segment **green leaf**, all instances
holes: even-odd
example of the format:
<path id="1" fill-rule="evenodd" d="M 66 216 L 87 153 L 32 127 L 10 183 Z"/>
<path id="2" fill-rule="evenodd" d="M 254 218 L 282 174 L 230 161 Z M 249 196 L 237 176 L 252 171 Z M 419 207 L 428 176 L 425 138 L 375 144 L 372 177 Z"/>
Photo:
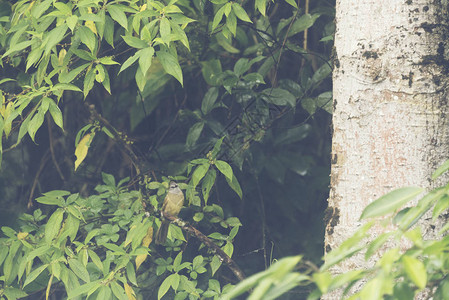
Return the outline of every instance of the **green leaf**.
<path id="1" fill-rule="evenodd" d="M 35 141 L 35 135 L 37 131 L 41 126 L 44 120 L 44 117 L 45 113 L 41 110 L 39 110 L 33 117 L 28 124 L 28 128 L 27 129 L 30 136 L 33 142 Z"/>
<path id="2" fill-rule="evenodd" d="M 285 0 L 286 2 L 292 6 L 297 9 L 298 8 L 297 3 L 293 0 Z"/>
<path id="3" fill-rule="evenodd" d="M 225 175 L 227 179 L 232 180 L 233 176 L 233 172 L 231 166 L 226 162 L 221 160 L 217 160 L 215 163 L 215 165 L 220 172 L 224 175 Z"/>
<path id="4" fill-rule="evenodd" d="M 129 262 L 126 266 L 126 271 L 127 277 L 129 281 L 130 282 L 136 286 L 138 285 L 137 283 L 135 269 L 133 264 L 131 263 L 133 262 Z"/>
<path id="5" fill-rule="evenodd" d="M 226 26 L 232 34 L 234 36 L 236 35 L 237 25 L 237 19 L 234 12 L 231 12 L 227 18 L 226 21 Z"/>
<path id="6" fill-rule="evenodd" d="M 34 42 L 31 40 L 27 41 L 26 41 L 18 43 L 17 44 L 12 46 L 9 50 L 4 53 L 2 57 L 4 58 L 12 53 L 20 51 L 26 48 L 32 44 Z"/>
<path id="7" fill-rule="evenodd" d="M 31 272 L 27 276 L 25 281 L 23 287 L 27 286 L 27 285 L 35 280 L 48 266 L 48 264 L 44 264 Z"/>
<path id="8" fill-rule="evenodd" d="M 78 16 L 74 15 L 69 16 L 71 17 L 66 18 L 66 20 L 65 20 L 68 26 L 72 32 L 72 34 L 74 30 L 78 21 Z"/>
<path id="9" fill-rule="evenodd" d="M 211 30 L 212 32 L 218 26 L 222 19 L 225 11 L 225 5 L 221 7 L 215 14 L 212 25 Z"/>
<path id="10" fill-rule="evenodd" d="M 235 2 L 233 2 L 232 5 L 232 9 L 236 16 L 241 20 L 247 22 L 252 23 L 252 22 L 246 12 L 240 5 L 239 3 Z"/>
<path id="11" fill-rule="evenodd" d="M 112 291 L 115 296 L 116 297 L 120 300 L 128 300 L 128 297 L 126 296 L 124 288 L 117 283 L 116 281 L 112 281 L 110 284 L 111 288 Z"/>
<path id="12" fill-rule="evenodd" d="M 216 87 L 211 87 L 206 93 L 202 101 L 201 109 L 204 115 L 208 114 L 214 107 L 214 105 L 218 97 L 219 93 L 219 89 Z"/>
<path id="13" fill-rule="evenodd" d="M 204 127 L 204 122 L 202 121 L 200 121 L 191 126 L 187 135 L 186 142 L 186 146 L 188 150 L 191 150 L 195 145 L 200 136 L 202 131 Z"/>
<path id="14" fill-rule="evenodd" d="M 104 39 L 105 37 L 106 42 L 114 48 L 113 42 L 114 40 L 114 23 L 110 16 L 105 16 Z"/>
<path id="15" fill-rule="evenodd" d="M 210 168 L 206 174 L 202 182 L 202 188 L 201 188 L 204 200 L 206 205 L 210 194 L 210 192 L 215 182 L 216 177 L 216 173 L 215 169 L 211 168 Z"/>
<path id="16" fill-rule="evenodd" d="M 77 76 L 79 74 L 86 68 L 91 64 L 89 63 L 88 63 L 81 65 L 81 66 L 74 69 L 68 73 L 63 73 L 59 74 L 59 78 L 58 79 L 60 83 L 69 83 L 73 81 Z"/>
<path id="17" fill-rule="evenodd" d="M 160 32 L 161 38 L 164 43 L 168 45 L 171 40 L 170 36 L 171 32 L 171 28 L 170 23 L 168 19 L 164 17 L 164 18 L 161 19 L 160 24 Z"/>
<path id="18" fill-rule="evenodd" d="M 267 0 L 256 0 L 255 3 L 255 9 L 260 11 L 259 12 L 263 15 L 264 16 L 265 16 L 266 10 L 266 4 Z"/>
<path id="19" fill-rule="evenodd" d="M 69 258 L 68 261 L 70 268 L 75 274 L 77 276 L 82 280 L 86 282 L 90 282 L 90 278 L 89 273 L 84 265 L 77 259 L 73 258 Z"/>
<path id="20" fill-rule="evenodd" d="M 446 160 L 441 166 L 437 168 L 433 174 L 432 173 L 431 179 L 434 180 L 440 176 L 448 170 L 449 170 L 449 160 Z"/>
<path id="21" fill-rule="evenodd" d="M 106 6 L 109 13 L 112 19 L 119 23 L 125 30 L 127 30 L 127 26 L 128 24 L 126 15 L 122 7 L 117 5 L 110 5 Z"/>
<path id="22" fill-rule="evenodd" d="M 146 74 L 152 63 L 153 58 L 155 51 L 153 47 L 148 47 L 141 50 L 139 50 L 139 52 L 141 51 L 139 59 L 139 65 L 141 70 L 144 75 Z"/>
<path id="23" fill-rule="evenodd" d="M 309 14 L 305 14 L 295 21 L 291 27 L 289 32 L 288 33 L 288 37 L 290 37 L 307 29 L 311 27 L 319 16 L 321 15 L 319 14 L 315 14 L 311 15 Z"/>
<path id="24" fill-rule="evenodd" d="M 181 68 L 178 61 L 171 53 L 163 51 L 157 51 L 157 56 L 163 67 L 166 72 L 174 77 L 179 81 L 182 86 L 183 84 L 183 76 Z"/>
<path id="25" fill-rule="evenodd" d="M 79 35 L 81 42 L 85 44 L 89 49 L 92 52 L 90 53 L 94 53 L 95 48 L 97 41 L 95 34 L 88 28 L 84 26 L 82 26 L 78 28 L 76 33 Z"/>
<path id="26" fill-rule="evenodd" d="M 192 175 L 192 182 L 193 188 L 195 188 L 207 172 L 210 166 L 209 162 L 204 164 L 198 165 Z"/>
<path id="27" fill-rule="evenodd" d="M 282 106 L 286 105 L 290 105 L 291 107 L 295 107 L 296 105 L 296 97 L 288 91 L 284 89 L 276 88 L 270 88 L 263 91 L 262 92 L 263 98 L 268 102 L 273 104 Z"/>
<path id="28" fill-rule="evenodd" d="M 308 136 L 312 129 L 312 126 L 308 124 L 304 124 L 302 125 L 290 128 L 283 130 L 275 137 L 274 144 L 275 145 L 279 146 L 280 145 L 286 145 L 297 142 L 301 140 L 302 140 Z"/>
<path id="29" fill-rule="evenodd" d="M 100 271 L 103 271 L 103 265 L 101 260 L 97 254 L 93 251 L 89 249 L 88 248 L 88 252 L 89 256 L 94 264 L 95 264 Z"/>
<path id="30" fill-rule="evenodd" d="M 137 61 L 142 53 L 141 50 L 139 50 L 132 56 L 127 59 L 123 64 L 119 71 L 119 74 L 130 66 L 136 61 Z"/>
<path id="31" fill-rule="evenodd" d="M 57 104 L 52 100 L 50 103 L 49 107 L 49 111 L 56 125 L 62 129 L 63 130 L 64 130 L 63 125 L 63 120 L 62 113 Z"/>
<path id="32" fill-rule="evenodd" d="M 214 255 L 210 263 L 212 273 L 212 277 L 220 267 L 222 263 L 222 261 L 217 257 L 219 256 Z"/>
<path id="33" fill-rule="evenodd" d="M 226 176 L 226 180 L 229 186 L 237 193 L 241 200 L 242 198 L 242 190 L 238 181 L 234 174 L 233 173 L 232 180 L 231 180 L 227 177 Z"/>
<path id="34" fill-rule="evenodd" d="M 407 255 L 403 255 L 401 259 L 404 269 L 407 275 L 419 289 L 422 289 L 426 287 L 427 281 L 427 276 L 426 269 L 423 263 L 419 260 L 413 257 Z"/>
<path id="35" fill-rule="evenodd" d="M 96 76 L 94 69 L 90 69 L 86 74 L 85 79 L 84 77 L 83 90 L 84 97 L 85 99 L 92 88 L 93 88 L 95 80 L 95 74 Z"/>
<path id="36" fill-rule="evenodd" d="M 59 231 L 60 230 L 64 212 L 61 208 L 58 208 L 51 216 L 45 226 L 45 240 L 47 244 L 50 244 L 53 239 L 55 238 Z"/>
<path id="37" fill-rule="evenodd" d="M 44 55 L 46 55 L 50 54 L 51 50 L 63 39 L 68 28 L 69 27 L 65 24 L 58 26 L 49 32 L 48 33 L 45 38 L 43 42 L 42 46 L 45 46 L 45 51 Z"/>
<path id="38" fill-rule="evenodd" d="M 136 37 L 130 36 L 122 36 L 123 39 L 129 46 L 140 49 L 144 48 L 148 48 L 149 44 L 147 42 Z"/>
<path id="39" fill-rule="evenodd" d="M 73 289 L 69 289 L 68 292 L 68 299 L 70 299 L 75 298 L 79 296 L 96 290 L 100 287 L 102 286 L 102 284 L 101 280 L 97 280 L 95 281 L 86 283 L 86 284 L 79 286 Z"/>
<path id="40" fill-rule="evenodd" d="M 364 210 L 360 218 L 361 220 L 363 219 L 385 215 L 385 214 L 394 212 L 397 209 L 401 207 L 409 201 L 413 199 L 421 193 L 422 193 L 424 189 L 417 187 L 405 187 L 403 188 L 397 189 L 381 197 L 368 205 Z"/>
<path id="41" fill-rule="evenodd" d="M 172 285 L 173 285 L 173 281 L 175 280 L 174 275 L 176 274 L 172 274 L 166 278 L 161 284 L 158 291 L 158 300 L 162 298 L 167 292 Z M 179 285 L 179 281 L 178 279 L 178 283 Z"/>

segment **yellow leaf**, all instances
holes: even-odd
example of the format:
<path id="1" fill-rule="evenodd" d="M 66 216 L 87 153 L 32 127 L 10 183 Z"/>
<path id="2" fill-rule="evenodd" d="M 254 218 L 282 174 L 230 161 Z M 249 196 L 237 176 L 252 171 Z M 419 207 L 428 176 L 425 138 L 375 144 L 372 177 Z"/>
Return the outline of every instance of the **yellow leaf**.
<path id="1" fill-rule="evenodd" d="M 52 283 L 52 282 L 54 275 L 52 274 L 48 282 L 46 290 L 46 298 L 44 299 L 48 300 L 51 287 Z"/>
<path id="2" fill-rule="evenodd" d="M 23 240 L 27 237 L 29 233 L 27 232 L 20 232 L 17 234 L 17 238 L 20 240 Z"/>
<path id="3" fill-rule="evenodd" d="M 146 236 L 143 238 L 142 242 L 142 246 L 147 247 L 148 247 L 151 242 L 153 238 L 153 227 L 149 227 Z M 146 254 L 137 255 L 137 256 L 135 260 L 136 264 L 136 272 L 140 266 L 146 259 L 148 255 Z"/>
<path id="4" fill-rule="evenodd" d="M 8 103 L 5 110 L 3 114 L 5 122 L 4 124 L 4 128 L 5 136 L 8 137 L 10 132 L 11 132 L 12 120 L 8 120 L 9 116 L 10 116 L 14 109 L 13 106 L 14 106 L 12 102 L 8 102 Z"/>
<path id="5" fill-rule="evenodd" d="M 134 291 L 131 286 L 126 283 L 124 283 L 124 286 L 125 292 L 129 300 L 136 300 L 136 296 Z"/>
<path id="6" fill-rule="evenodd" d="M 61 66 L 63 65 L 63 61 L 67 53 L 68 52 L 64 49 L 63 49 L 59 52 L 58 61 L 58 65 Z"/>
<path id="7" fill-rule="evenodd" d="M 143 5 L 142 6 L 140 9 L 140 13 L 141 12 L 147 9 L 147 4 L 145 4 Z"/>
<path id="8" fill-rule="evenodd" d="M 85 26 L 89 28 L 93 33 L 97 35 L 97 30 L 95 25 L 93 21 L 85 21 Z"/>
<path id="9" fill-rule="evenodd" d="M 84 136 L 80 141 L 77 146 L 75 150 L 75 155 L 77 158 L 75 162 L 75 171 L 76 171 L 79 165 L 80 165 L 87 155 L 90 144 L 95 134 L 93 133 L 89 133 Z"/>

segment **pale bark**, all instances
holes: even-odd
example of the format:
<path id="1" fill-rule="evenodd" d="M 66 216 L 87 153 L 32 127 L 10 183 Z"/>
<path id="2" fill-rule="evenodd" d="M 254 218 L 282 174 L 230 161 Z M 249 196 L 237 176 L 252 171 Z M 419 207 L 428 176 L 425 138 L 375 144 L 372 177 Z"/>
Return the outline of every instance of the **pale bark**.
<path id="1" fill-rule="evenodd" d="M 359 218 L 362 211 L 370 202 L 395 188 L 406 186 L 417 186 L 431 188 L 430 176 L 437 166 L 449 158 L 449 137 L 447 108 L 449 66 L 448 9 L 447 1 L 413 0 L 390 1 L 368 0 L 337 0 L 334 82 L 333 94 L 334 99 L 331 186 L 325 242 L 326 252 L 337 247 L 361 225 Z M 339 273 L 366 266 L 363 256 L 358 256 L 342 264 L 332 271 Z M 339 299 L 338 294 L 332 294 L 326 299 Z"/>

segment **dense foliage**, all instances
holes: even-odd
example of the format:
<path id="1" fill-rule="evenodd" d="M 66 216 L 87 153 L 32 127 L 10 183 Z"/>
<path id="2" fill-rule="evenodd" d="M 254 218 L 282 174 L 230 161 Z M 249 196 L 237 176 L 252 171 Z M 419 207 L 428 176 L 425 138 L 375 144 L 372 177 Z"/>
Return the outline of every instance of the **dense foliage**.
<path id="1" fill-rule="evenodd" d="M 329 55 L 333 32 L 333 4 L 325 1 L 298 4 L 293 1 L 229 1 L 225 0 L 121 1 L 79 0 L 4 1 L 0 2 L 1 95 L 0 120 L 2 171 L 1 176 L 3 236 L 0 240 L 0 295 L 11 300 L 28 295 L 32 297 L 119 299 L 183 298 L 217 298 L 248 274 L 267 268 L 274 259 L 290 254 L 304 253 L 308 260 L 319 263 L 322 255 L 323 215 L 328 184 L 329 116 L 331 105 Z M 161 246 L 153 244 L 153 233 L 160 225 L 160 208 L 170 179 L 177 180 L 187 199 L 179 220 L 171 220 L 168 243 Z M 293 296 L 294 300 L 306 294 L 307 290 L 300 289 Z"/>

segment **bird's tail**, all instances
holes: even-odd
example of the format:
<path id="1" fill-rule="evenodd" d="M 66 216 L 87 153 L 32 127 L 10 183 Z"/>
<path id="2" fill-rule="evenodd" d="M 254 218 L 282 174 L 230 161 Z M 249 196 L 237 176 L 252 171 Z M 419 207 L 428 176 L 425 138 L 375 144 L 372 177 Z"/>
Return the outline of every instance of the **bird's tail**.
<path id="1" fill-rule="evenodd" d="M 170 225 L 169 221 L 165 220 L 163 221 L 162 221 L 161 225 L 157 231 L 155 240 L 156 244 L 164 244 L 166 241 L 167 235 L 168 233 L 169 223 Z"/>

